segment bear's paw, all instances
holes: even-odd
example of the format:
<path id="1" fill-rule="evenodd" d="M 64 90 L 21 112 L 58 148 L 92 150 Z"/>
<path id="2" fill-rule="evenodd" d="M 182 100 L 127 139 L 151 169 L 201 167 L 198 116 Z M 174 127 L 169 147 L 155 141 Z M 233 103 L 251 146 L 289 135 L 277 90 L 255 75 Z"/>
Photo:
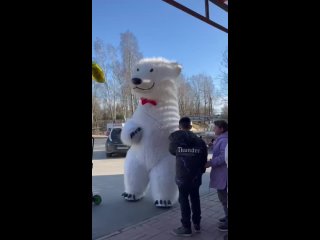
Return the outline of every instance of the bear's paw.
<path id="1" fill-rule="evenodd" d="M 138 197 L 134 194 L 132 194 L 124 192 L 122 195 L 123 196 L 125 200 L 130 201 L 137 201 L 141 199 L 142 197 L 143 196 L 138 196 Z"/>
<path id="2" fill-rule="evenodd" d="M 164 208 L 168 208 L 172 207 L 172 204 L 170 200 L 156 200 L 154 203 L 156 207 Z"/>
<path id="3" fill-rule="evenodd" d="M 142 134 L 142 128 L 138 127 L 138 128 L 130 133 L 130 137 L 133 141 L 138 142 L 141 140 Z"/>

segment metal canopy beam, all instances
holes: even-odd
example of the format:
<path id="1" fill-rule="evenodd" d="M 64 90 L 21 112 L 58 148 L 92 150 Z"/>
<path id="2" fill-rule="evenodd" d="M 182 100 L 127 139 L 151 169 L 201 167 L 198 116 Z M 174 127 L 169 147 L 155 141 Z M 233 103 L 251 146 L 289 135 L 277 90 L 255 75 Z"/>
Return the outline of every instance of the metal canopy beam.
<path id="1" fill-rule="evenodd" d="M 222 31 L 228 33 L 228 29 L 213 21 L 209 19 L 209 15 L 208 0 L 205 0 L 205 5 L 206 17 L 205 17 L 177 2 L 173 0 L 161 0 L 185 12 L 207 23 L 212 26 L 217 28 Z M 228 7 L 227 6 L 222 6 L 226 4 L 221 3 L 221 1 L 214 0 L 210 0 L 210 2 L 211 2 L 222 8 L 223 10 L 228 11 Z"/>
<path id="2" fill-rule="evenodd" d="M 211 2 L 227 12 L 228 12 L 228 5 L 224 4 L 225 1 L 221 0 L 208 0 Z"/>

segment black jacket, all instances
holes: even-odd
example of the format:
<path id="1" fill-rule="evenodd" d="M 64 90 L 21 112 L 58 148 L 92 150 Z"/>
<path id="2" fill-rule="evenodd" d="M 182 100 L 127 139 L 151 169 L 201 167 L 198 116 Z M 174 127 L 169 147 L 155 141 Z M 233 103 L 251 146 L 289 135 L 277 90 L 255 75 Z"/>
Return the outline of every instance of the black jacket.
<path id="1" fill-rule="evenodd" d="M 205 165 L 207 161 L 207 147 L 204 141 L 192 132 L 188 131 L 179 130 L 172 133 L 169 137 L 170 142 L 169 147 L 170 153 L 176 156 L 176 181 L 177 185 L 192 184 L 197 184 L 201 185 L 202 181 L 201 180 L 202 174 L 206 171 Z"/>

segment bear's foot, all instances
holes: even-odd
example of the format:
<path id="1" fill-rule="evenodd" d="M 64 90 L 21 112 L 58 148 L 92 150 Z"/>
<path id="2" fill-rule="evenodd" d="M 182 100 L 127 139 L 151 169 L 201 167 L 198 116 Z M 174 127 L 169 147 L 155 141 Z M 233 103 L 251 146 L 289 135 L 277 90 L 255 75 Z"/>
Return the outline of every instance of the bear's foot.
<path id="1" fill-rule="evenodd" d="M 172 204 L 170 200 L 156 200 L 154 203 L 156 207 L 164 208 L 168 208 L 172 207 Z"/>
<path id="2" fill-rule="evenodd" d="M 134 194 L 132 194 L 124 192 L 122 195 L 123 196 L 125 200 L 130 201 L 137 201 L 141 199 L 143 197 L 141 196 L 137 196 Z"/>

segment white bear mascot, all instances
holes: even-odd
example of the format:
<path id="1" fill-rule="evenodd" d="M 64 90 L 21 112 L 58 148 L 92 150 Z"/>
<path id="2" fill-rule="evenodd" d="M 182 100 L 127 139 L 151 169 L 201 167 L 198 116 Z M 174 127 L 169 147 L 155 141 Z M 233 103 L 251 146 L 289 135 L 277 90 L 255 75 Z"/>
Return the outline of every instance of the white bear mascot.
<path id="1" fill-rule="evenodd" d="M 133 72 L 130 84 L 133 94 L 140 99 L 139 104 L 132 117 L 125 124 L 121 133 L 121 139 L 127 145 L 131 146 L 127 154 L 124 167 L 124 179 L 125 191 L 122 195 L 127 201 L 136 201 L 142 198 L 145 194 L 148 187 L 150 187 L 155 206 L 160 207 L 170 207 L 178 200 L 178 190 L 175 181 L 175 157 L 169 153 L 169 142 L 168 138 L 171 133 L 177 130 L 180 117 L 179 113 L 177 93 L 177 79 L 181 71 L 181 66 L 174 62 L 171 62 L 163 58 L 146 58 L 139 61 Z"/>

